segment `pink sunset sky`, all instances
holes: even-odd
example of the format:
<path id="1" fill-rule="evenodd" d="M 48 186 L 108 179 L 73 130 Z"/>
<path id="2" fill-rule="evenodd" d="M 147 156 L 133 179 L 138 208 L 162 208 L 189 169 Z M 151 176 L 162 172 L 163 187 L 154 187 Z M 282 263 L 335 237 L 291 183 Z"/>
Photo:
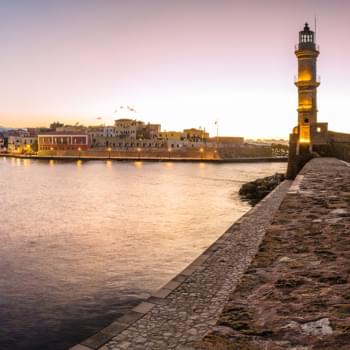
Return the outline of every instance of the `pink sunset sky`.
<path id="1" fill-rule="evenodd" d="M 46 126 L 56 120 L 72 124 L 79 122 L 87 125 L 112 124 L 114 119 L 128 117 L 161 123 L 164 130 L 179 130 L 190 127 L 205 127 L 212 135 L 216 133 L 215 119 L 219 121 L 219 134 L 252 137 L 270 137 L 287 138 L 297 120 L 297 90 L 293 83 L 298 68 L 293 47 L 306 20 L 313 29 L 315 14 L 317 18 L 317 43 L 321 46 L 317 73 L 322 77 L 318 93 L 319 121 L 328 121 L 331 130 L 350 132 L 350 26 L 349 22 L 350 2 L 342 0 L 214 0 L 45 0 L 0 0 L 0 41 L 1 45 L 0 66 L 0 125 L 10 127 Z M 133 105 L 137 112 L 133 114 L 114 112 L 120 105 Z"/>

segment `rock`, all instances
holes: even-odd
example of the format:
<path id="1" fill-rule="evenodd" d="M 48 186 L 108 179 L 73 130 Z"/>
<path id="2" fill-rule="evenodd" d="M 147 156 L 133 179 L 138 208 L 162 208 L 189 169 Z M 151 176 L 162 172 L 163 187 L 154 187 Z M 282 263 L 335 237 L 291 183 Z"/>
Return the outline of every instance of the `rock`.
<path id="1" fill-rule="evenodd" d="M 285 256 L 285 257 L 280 258 L 279 261 L 279 262 L 283 263 L 288 262 L 290 262 L 294 260 L 290 258 Z"/>
<path id="2" fill-rule="evenodd" d="M 253 206 L 255 205 L 262 199 L 267 195 L 277 186 L 283 181 L 285 180 L 285 175 L 280 173 L 275 173 L 277 174 L 268 177 L 260 178 L 256 180 L 242 185 L 239 191 L 239 194 L 242 200 L 247 201 Z"/>
<path id="3" fill-rule="evenodd" d="M 306 323 L 301 325 L 302 331 L 308 335 L 318 336 L 319 335 L 329 335 L 333 334 L 333 331 L 331 327 L 330 328 L 330 323 L 328 318 L 323 318 L 316 321 Z"/>

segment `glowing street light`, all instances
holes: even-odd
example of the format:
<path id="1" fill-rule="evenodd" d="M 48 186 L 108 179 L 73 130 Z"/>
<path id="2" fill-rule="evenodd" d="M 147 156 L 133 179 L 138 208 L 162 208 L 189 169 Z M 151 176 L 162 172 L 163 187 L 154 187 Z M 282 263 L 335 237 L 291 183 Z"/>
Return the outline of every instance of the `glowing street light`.
<path id="1" fill-rule="evenodd" d="M 111 158 L 111 150 L 112 150 L 110 146 L 108 149 L 109 154 L 109 158 Z"/>
<path id="2" fill-rule="evenodd" d="M 51 155 L 52 158 L 53 156 L 53 149 L 54 151 L 53 147 L 50 147 Z"/>
<path id="3" fill-rule="evenodd" d="M 81 148 L 79 146 L 78 150 L 79 154 L 79 159 L 81 156 Z"/>
<path id="4" fill-rule="evenodd" d="M 138 154 L 138 158 L 140 161 L 141 148 L 137 148 Z"/>
<path id="5" fill-rule="evenodd" d="M 169 146 L 168 151 L 168 157 L 170 160 L 170 155 L 172 150 Z"/>
<path id="6" fill-rule="evenodd" d="M 202 148 L 200 148 L 201 158 L 202 161 L 203 159 L 203 155 L 204 149 Z"/>

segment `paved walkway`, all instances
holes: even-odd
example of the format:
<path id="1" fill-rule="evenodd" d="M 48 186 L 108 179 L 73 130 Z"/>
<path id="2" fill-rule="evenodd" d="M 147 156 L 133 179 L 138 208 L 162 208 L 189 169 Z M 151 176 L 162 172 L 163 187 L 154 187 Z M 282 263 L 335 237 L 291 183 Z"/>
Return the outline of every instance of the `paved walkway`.
<path id="1" fill-rule="evenodd" d="M 265 233 L 274 213 L 278 208 L 290 185 L 290 181 L 286 181 L 236 223 L 218 240 L 188 267 L 161 289 L 153 294 L 150 298 L 97 334 L 73 348 L 75 350 L 85 350 L 89 349 L 114 350 L 120 349 L 145 350 L 187 349 L 196 341 L 200 340 L 209 330 L 213 329 L 230 293 L 235 287 L 238 281 L 251 262 Z"/>
<path id="2" fill-rule="evenodd" d="M 216 349 L 282 350 L 286 349 L 303 350 L 341 350 L 350 349 L 350 168 L 350 164 L 332 158 L 318 158 L 309 162 L 295 180 L 276 215 L 261 244 L 258 253 L 236 289 L 232 293 L 220 317 L 216 327 L 200 342 L 193 347 L 202 350 Z"/>

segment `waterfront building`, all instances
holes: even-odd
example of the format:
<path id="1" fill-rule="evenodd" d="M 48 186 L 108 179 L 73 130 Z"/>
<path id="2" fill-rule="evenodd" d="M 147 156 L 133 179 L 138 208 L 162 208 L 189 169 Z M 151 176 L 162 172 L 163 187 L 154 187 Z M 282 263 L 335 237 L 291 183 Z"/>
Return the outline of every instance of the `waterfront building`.
<path id="1" fill-rule="evenodd" d="M 4 135 L 0 132 L 0 150 L 2 150 L 5 146 L 5 139 Z"/>
<path id="2" fill-rule="evenodd" d="M 216 144 L 218 148 L 231 147 L 240 146 L 244 144 L 244 138 L 242 137 L 221 136 L 220 136 L 216 136 L 218 137 L 213 137 L 209 139 L 210 142 Z"/>
<path id="3" fill-rule="evenodd" d="M 185 138 L 190 141 L 203 141 L 208 139 L 209 137 L 209 133 L 206 132 L 205 129 L 201 129 L 191 128 L 189 129 L 184 129 L 183 133 L 185 134 Z"/>
<path id="4" fill-rule="evenodd" d="M 92 140 L 91 148 L 99 148 L 106 149 L 110 148 L 120 150 L 127 150 L 140 147 L 147 148 L 155 148 L 155 149 L 167 147 L 166 141 L 155 138 L 151 139 L 143 139 L 120 137 L 113 137 L 95 136 Z"/>
<path id="5" fill-rule="evenodd" d="M 15 153 L 31 153 L 37 150 L 37 136 L 36 129 L 18 129 L 9 131 L 8 138 L 8 151 Z"/>
<path id="6" fill-rule="evenodd" d="M 53 151 L 86 151 L 89 147 L 89 138 L 87 133 L 71 132 L 49 132 L 51 133 L 39 134 L 38 137 L 38 152 Z"/>
<path id="7" fill-rule="evenodd" d="M 142 128 L 137 131 L 137 139 L 146 139 L 150 140 L 158 138 L 161 129 L 161 125 L 159 124 L 153 124 L 149 123 L 145 125 Z"/>
<path id="8" fill-rule="evenodd" d="M 117 136 L 121 138 L 131 138 L 136 139 L 137 137 L 137 133 L 145 127 L 145 123 L 144 122 L 131 119 L 117 119 L 119 120 L 115 120 L 114 131 L 115 136 Z"/>
<path id="9" fill-rule="evenodd" d="M 181 141 L 185 140 L 186 136 L 183 132 L 177 131 L 161 131 L 163 132 L 159 132 L 159 138 L 164 140 L 175 141 Z"/>

